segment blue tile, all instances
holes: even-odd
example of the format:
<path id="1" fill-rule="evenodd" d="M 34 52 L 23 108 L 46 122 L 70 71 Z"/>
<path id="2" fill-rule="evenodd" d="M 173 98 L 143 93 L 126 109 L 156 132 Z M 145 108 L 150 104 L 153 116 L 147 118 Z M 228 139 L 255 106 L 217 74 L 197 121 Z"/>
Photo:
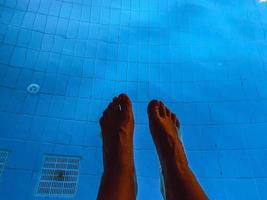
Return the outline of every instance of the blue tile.
<path id="1" fill-rule="evenodd" d="M 81 19 L 82 7 L 82 6 L 78 4 L 79 5 L 73 5 L 72 11 L 71 12 L 70 19 L 79 20 Z"/>
<path id="2" fill-rule="evenodd" d="M 226 151 L 220 151 L 220 156 L 219 161 L 221 165 L 222 170 L 222 174 L 224 177 L 239 178 L 249 177 L 253 177 L 253 165 L 252 160 L 248 153 L 246 151 L 242 150 L 230 150 Z"/>
<path id="3" fill-rule="evenodd" d="M 49 14 L 54 16 L 58 16 L 57 17 L 61 14 L 60 13 L 62 2 L 56 1 L 52 1 L 49 9 Z"/>
<path id="4" fill-rule="evenodd" d="M 92 7 L 95 9 L 91 9 L 91 17 L 90 18 L 91 22 L 95 23 L 99 23 L 100 19 L 100 7 Z"/>
<path id="5" fill-rule="evenodd" d="M 69 78 L 66 76 L 62 75 L 58 75 L 57 77 L 57 81 L 55 87 L 55 93 L 59 95 L 65 95 L 66 93 L 66 89 L 68 82 Z"/>
<path id="6" fill-rule="evenodd" d="M 29 0 L 24 0 L 26 1 L 20 1 L 16 2 L 16 8 L 22 10 L 27 10 L 29 2 Z"/>
<path id="7" fill-rule="evenodd" d="M 49 12 L 50 6 L 51 8 L 52 0 L 48 0 L 46 1 L 41 1 L 40 6 L 38 11 L 43 14 L 48 14 Z"/>
<path id="8" fill-rule="evenodd" d="M 50 55 L 47 68 L 46 71 L 49 73 L 58 73 L 59 69 L 59 67 L 61 60 L 61 54 L 55 53 L 50 53 Z"/>
<path id="9" fill-rule="evenodd" d="M 50 95 L 41 94 L 39 98 L 39 100 L 37 104 L 36 110 L 36 114 L 39 115 L 44 116 L 48 116 L 49 112 L 49 110 L 52 100 L 52 96 Z"/>
<path id="10" fill-rule="evenodd" d="M 58 22 L 58 18 L 53 16 L 47 16 L 46 21 L 45 32 L 49 34 L 55 34 L 56 32 Z"/>
<path id="11" fill-rule="evenodd" d="M 17 44 L 20 46 L 27 47 L 29 44 L 31 37 L 31 31 L 25 29 L 21 29 L 18 36 Z"/>
<path id="12" fill-rule="evenodd" d="M 67 119 L 75 119 L 75 115 L 77 107 L 77 98 L 71 97 L 65 97 L 64 104 L 64 118 Z"/>
<path id="13" fill-rule="evenodd" d="M 42 50 L 45 51 L 51 51 L 53 47 L 54 43 L 54 37 L 51 35 L 44 35 L 42 42 Z"/>
<path id="14" fill-rule="evenodd" d="M 33 77 L 33 72 L 29 70 L 22 70 L 20 73 L 19 78 L 18 76 L 17 84 L 16 88 L 23 90 L 27 90 L 26 89 L 31 82 Z"/>
<path id="15" fill-rule="evenodd" d="M 2 9 L 2 13 L 1 18 L 0 17 L 1 22 L 5 23 L 9 23 L 11 21 L 14 14 L 13 10 L 9 8 L 5 8 L 7 9 Z"/>
<path id="16" fill-rule="evenodd" d="M 75 50 L 75 40 L 66 40 L 64 46 L 62 53 L 63 53 L 70 56 L 73 54 L 74 54 Z"/>
<path id="17" fill-rule="evenodd" d="M 71 21 L 70 19 L 68 28 L 67 33 L 67 37 L 72 38 L 77 38 L 79 29 L 79 23 L 75 21 Z"/>
<path id="18" fill-rule="evenodd" d="M 134 135 L 134 147 L 136 150 L 139 149 L 155 149 L 155 146 L 151 135 L 150 132 L 148 125 L 137 125 L 135 126 Z"/>
<path id="19" fill-rule="evenodd" d="M 143 177 L 137 176 L 138 191 L 137 195 L 137 199 L 140 200 L 144 199 L 151 200 L 162 200 L 163 198 L 163 197 L 160 191 L 160 182 L 159 178 Z"/>
<path id="20" fill-rule="evenodd" d="M 16 68 L 9 67 L 5 77 L 3 81 L 2 80 L 2 84 L 6 86 L 7 87 L 15 88 L 17 83 L 17 81 L 20 75 L 21 71 L 20 69 Z"/>
<path id="21" fill-rule="evenodd" d="M 60 13 L 60 17 L 65 18 L 69 18 L 71 14 L 72 6 L 72 4 L 68 3 L 64 3 L 66 2 L 62 3 L 61 12 Z"/>
<path id="22" fill-rule="evenodd" d="M 134 138 L 134 146 L 139 188 L 137 199 L 161 199 L 159 180 L 159 165 L 155 148 L 149 129 L 146 111 L 148 102 L 154 98 L 162 100 L 180 119 L 183 142 L 192 168 L 210 199 L 266 199 L 265 175 L 267 138 L 265 132 L 267 126 L 266 53 L 267 47 L 264 36 L 264 31 L 267 20 L 266 7 L 264 3 L 249 1 L 197 1 L 139 1 L 106 2 L 87 0 L 66 1 L 40 0 L 0 0 L 0 122 L 0 146 L 11 151 L 7 171 L 3 173 L 0 191 L 0 199 L 35 199 L 35 190 L 44 154 L 72 155 L 81 157 L 81 168 L 76 199 L 95 199 L 103 170 L 102 155 L 102 140 L 100 136 L 99 118 L 113 96 L 125 92 L 132 98 L 136 124 Z M 25 89 L 31 83 L 38 83 L 41 89 L 38 95 L 29 95 Z M 10 187 L 16 192 L 11 193 Z M 85 185 L 91 185 L 88 190 Z M 43 200 L 47 197 L 37 197 Z"/>
<path id="23" fill-rule="evenodd" d="M 23 103 L 23 105 L 21 111 L 22 113 L 27 114 L 34 114 L 36 111 L 37 105 L 39 100 L 39 96 L 33 95 L 28 95 L 25 99 Z"/>
<path id="24" fill-rule="evenodd" d="M 93 83 L 91 79 L 82 79 L 80 84 L 79 91 L 79 97 L 90 98 L 91 98 L 92 93 L 92 89 Z"/>
<path id="25" fill-rule="evenodd" d="M 26 48 L 22 48 L 18 47 L 16 48 L 15 48 L 12 56 L 10 64 L 14 66 L 22 66 L 24 65 L 27 52 L 27 49 Z"/>
<path id="26" fill-rule="evenodd" d="M 55 143 L 57 140 L 59 134 L 60 134 L 59 130 L 60 120 L 51 118 L 47 118 L 45 125 L 45 129 L 43 134 L 42 135 L 42 140 L 44 140 L 48 142 Z"/>
<path id="27" fill-rule="evenodd" d="M 82 146 L 84 143 L 84 138 L 86 133 L 85 132 L 85 122 L 80 122 L 76 121 L 78 122 L 73 122 L 72 131 L 71 144 L 73 145 L 77 145 Z"/>
<path id="28" fill-rule="evenodd" d="M 88 77 L 93 77 L 94 73 L 95 65 L 95 61 L 92 59 L 85 59 L 83 66 L 83 71 L 82 69 L 83 73 L 83 76 Z"/>
<path id="29" fill-rule="evenodd" d="M 259 195 L 261 199 L 262 200 L 267 198 L 267 179 L 258 179 L 257 181 L 256 179 L 257 188 Z"/>
<path id="30" fill-rule="evenodd" d="M 13 133 L 15 132 L 14 129 L 14 123 L 16 120 L 16 119 L 12 114 L 4 112 L 0 112 L 0 117 L 2 124 L 1 122 L 0 128 L 2 131 L 0 133 L 1 138 L 5 138 L 3 139 L 9 138 L 13 138 L 15 134 Z M 1 147 L 4 148 L 4 147 L 5 146 Z"/>
<path id="31" fill-rule="evenodd" d="M 225 181 L 224 187 L 225 189 L 226 199 L 232 200 L 245 199 L 253 199 L 258 200 L 260 199 L 255 182 L 253 179 L 236 179 L 229 181 Z"/>
<path id="32" fill-rule="evenodd" d="M 8 103 L 4 109 L 7 111 L 11 112 L 12 113 L 19 113 L 21 111 L 23 104 L 24 101 L 26 97 L 26 93 L 25 92 L 17 91 L 18 92 L 14 92 L 10 93 L 9 99 Z"/>
<path id="33" fill-rule="evenodd" d="M 184 126 L 182 123 L 180 132 L 182 136 L 185 148 L 188 150 L 216 150 L 217 145 L 216 141 L 216 137 L 214 137 L 214 131 L 216 134 L 216 132 L 218 128 L 216 127 L 209 127 L 189 126 Z"/>
<path id="34" fill-rule="evenodd" d="M 267 172 L 266 172 L 265 168 L 267 161 L 267 151 L 265 150 L 250 150 L 252 151 L 248 151 L 248 155 L 250 156 L 251 160 L 251 164 L 253 168 L 253 173 L 255 177 L 266 177 Z"/>
<path id="35" fill-rule="evenodd" d="M 266 123 L 261 124 L 261 123 L 257 124 L 249 124 L 243 127 L 245 128 L 242 129 L 244 140 L 244 146 L 247 148 L 256 148 L 256 149 L 260 148 L 265 149 L 267 145 L 267 138 L 266 134 L 263 134 L 266 129 L 267 125 Z"/>
<path id="36" fill-rule="evenodd" d="M 65 116 L 64 113 L 64 102 L 65 98 L 61 96 L 53 96 L 52 101 L 50 105 L 49 112 L 49 116 L 56 117 L 61 117 L 61 118 Z"/>
<path id="37" fill-rule="evenodd" d="M 16 120 L 16 124 L 14 128 L 15 134 L 16 134 L 15 137 L 19 139 L 26 140 L 28 139 L 30 134 L 30 130 L 32 118 L 31 116 L 23 115 L 19 115 Z M 22 161 L 26 163 L 28 161 L 24 160 L 26 161 Z M 29 164 L 28 164 L 29 166 L 31 165 Z"/>
<path id="38" fill-rule="evenodd" d="M 37 60 L 35 65 L 35 69 L 38 71 L 46 71 L 48 64 L 49 56 L 50 56 L 48 52 L 40 52 Z"/>
<path id="39" fill-rule="evenodd" d="M 5 38 L 4 43 L 12 45 L 14 45 L 18 42 L 17 41 L 19 29 L 15 27 L 9 27 L 7 31 L 7 33 Z"/>
<path id="40" fill-rule="evenodd" d="M 102 176 L 96 176 L 84 175 L 80 175 L 79 178 L 79 184 L 77 190 L 76 198 L 79 199 L 84 200 L 89 196 L 91 197 L 89 198 L 96 199 L 97 197 L 98 191 L 100 183 L 101 177 Z M 90 186 L 88 189 L 87 185 L 90 184 Z"/>
<path id="41" fill-rule="evenodd" d="M 58 21 L 56 32 L 58 34 L 62 36 L 65 36 L 67 32 L 69 21 L 66 19 L 59 18 Z"/>
<path id="42" fill-rule="evenodd" d="M 38 8 L 39 10 L 41 0 L 30 0 L 28 7 L 28 10 L 34 12 L 38 11 Z"/>
<path id="43" fill-rule="evenodd" d="M 95 59 L 97 48 L 97 43 L 93 41 L 92 42 L 88 42 L 87 44 L 85 57 L 86 56 L 88 58 L 93 58 Z"/>
<path id="44" fill-rule="evenodd" d="M 36 116 L 32 118 L 30 132 L 30 139 L 34 141 L 41 141 L 43 136 L 42 135 L 44 134 L 44 130 L 45 130 L 44 124 L 46 124 L 46 118 L 44 117 L 40 117 Z"/>
<path id="45" fill-rule="evenodd" d="M 8 66 L 0 64 L 0 85 L 2 85 L 2 83 L 7 74 L 8 70 Z"/>
<path id="46" fill-rule="evenodd" d="M 91 13 L 91 7 L 90 7 L 86 5 L 85 4 L 82 8 L 81 21 L 86 21 L 87 23 L 90 19 Z"/>
<path id="47" fill-rule="evenodd" d="M 39 56 L 39 52 L 35 50 L 28 49 L 26 55 L 26 56 L 24 64 L 25 68 L 30 69 L 35 69 L 36 64 Z"/>
<path id="48" fill-rule="evenodd" d="M 135 150 L 134 155 L 136 171 L 136 175 L 138 176 L 147 177 L 159 178 L 160 174 L 160 167 L 158 158 L 155 150 Z"/>
<path id="49" fill-rule="evenodd" d="M 86 120 L 88 116 L 89 112 L 89 106 L 90 102 L 86 99 L 78 99 L 77 107 L 75 115 L 75 119 L 80 120 Z"/>
<path id="50" fill-rule="evenodd" d="M 191 168 L 195 175 L 199 178 L 217 178 L 222 176 L 221 167 L 219 160 L 219 153 L 216 151 L 187 151 L 186 154 L 187 155 L 189 164 Z"/>
<path id="51" fill-rule="evenodd" d="M 60 143 L 61 144 L 70 144 L 71 142 L 72 135 L 75 134 L 72 130 L 73 130 L 73 121 L 67 120 L 60 120 L 60 122 L 58 132 L 57 139 L 56 137 L 56 142 Z"/>
<path id="52" fill-rule="evenodd" d="M 68 96 L 79 96 L 79 92 L 81 84 L 81 78 L 70 78 L 69 82 L 68 83 L 66 94 Z"/>
<path id="53" fill-rule="evenodd" d="M 31 172 L 27 172 L 14 169 L 9 169 L 11 170 L 7 170 L 4 177 L 2 178 L 5 180 L 6 184 L 1 184 L 0 195 L 1 198 L 4 199 L 8 198 L 11 199 L 15 199 L 17 198 L 17 194 L 20 194 L 20 198 L 24 198 L 26 199 L 31 198 L 32 194 L 29 192 L 28 191 L 28 184 L 30 183 L 31 177 Z M 13 181 L 22 186 L 15 189 L 16 192 L 14 192 L 14 187 L 12 190 L 12 186 L 14 186 L 14 182 Z"/>
<path id="54" fill-rule="evenodd" d="M 37 13 L 35 19 L 33 29 L 37 31 L 44 32 L 46 24 L 46 17 L 47 19 L 46 15 L 38 14 Z"/>
<path id="55" fill-rule="evenodd" d="M 83 141 L 83 145 L 85 146 L 94 147 L 98 147 L 98 148 L 102 146 L 102 141 L 100 128 L 98 123 L 86 123 L 85 128 L 85 132 Z"/>
<path id="56" fill-rule="evenodd" d="M 209 198 L 210 199 L 223 200 L 227 199 L 224 190 L 224 185 L 225 181 L 224 180 L 216 179 L 199 179 L 200 183 L 203 188 L 203 189 Z M 218 192 L 219 191 L 221 192 Z"/>
<path id="57" fill-rule="evenodd" d="M 27 12 L 24 17 L 23 24 L 22 22 L 22 27 L 25 28 L 29 29 L 33 28 L 35 18 L 35 14 L 30 12 Z"/>
<path id="58" fill-rule="evenodd" d="M 12 55 L 14 47 L 13 46 L 5 45 L 0 45 L 0 52 L 1 50 L 0 58 L 0 62 L 4 64 L 9 64 L 10 59 Z"/>
<path id="59" fill-rule="evenodd" d="M 85 57 L 86 47 L 86 42 L 76 42 L 75 49 L 75 56 L 84 57 Z"/>
<path id="60" fill-rule="evenodd" d="M 80 22 L 79 27 L 78 38 L 81 39 L 85 40 L 88 39 L 89 29 L 89 24 L 85 22 Z M 90 15 L 89 9 L 88 11 L 87 9 L 86 14 Z"/>
<path id="61" fill-rule="evenodd" d="M 52 51 L 56 53 L 62 53 L 65 41 L 65 40 L 64 38 L 55 36 L 54 46 L 53 47 Z"/>
<path id="62" fill-rule="evenodd" d="M 77 57 L 75 57 L 72 62 L 72 63 L 70 67 L 70 74 L 72 74 L 74 76 L 79 76 L 79 77 L 81 76 L 83 71 L 83 67 L 84 59 Z"/>
<path id="63" fill-rule="evenodd" d="M 42 41 L 44 34 L 39 32 L 33 31 L 32 30 L 31 41 L 30 39 L 29 47 L 37 50 L 41 49 Z"/>

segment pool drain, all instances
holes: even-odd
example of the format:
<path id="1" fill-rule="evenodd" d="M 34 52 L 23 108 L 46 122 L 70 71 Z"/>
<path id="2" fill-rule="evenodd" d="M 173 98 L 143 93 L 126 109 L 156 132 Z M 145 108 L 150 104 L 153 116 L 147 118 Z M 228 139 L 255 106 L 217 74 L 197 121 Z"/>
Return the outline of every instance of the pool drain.
<path id="1" fill-rule="evenodd" d="M 40 90 L 40 86 L 37 84 L 33 83 L 31 84 L 27 87 L 27 91 L 31 94 L 37 94 L 39 91 Z"/>

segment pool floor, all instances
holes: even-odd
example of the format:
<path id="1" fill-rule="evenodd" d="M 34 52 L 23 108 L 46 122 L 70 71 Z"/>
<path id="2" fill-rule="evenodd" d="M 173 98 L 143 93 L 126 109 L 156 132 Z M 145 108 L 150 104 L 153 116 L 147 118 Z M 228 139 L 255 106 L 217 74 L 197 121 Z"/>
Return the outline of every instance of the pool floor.
<path id="1" fill-rule="evenodd" d="M 255 0 L 111 0 L 0 0 L 0 199 L 8 200 L 55 199 L 96 199 L 99 183 L 103 169 L 102 162 L 102 144 L 98 122 L 103 110 L 114 96 L 125 92 L 132 98 L 136 124 L 134 138 L 135 161 L 138 186 L 138 200 L 161 200 L 159 163 L 149 130 L 146 109 L 148 102 L 153 99 L 160 99 L 179 116 L 183 141 L 191 168 L 211 200 L 263 200 L 267 199 L 267 61 L 267 2 Z M 31 84 L 38 84 L 29 89 L 34 93 L 27 92 L 27 87 Z"/>

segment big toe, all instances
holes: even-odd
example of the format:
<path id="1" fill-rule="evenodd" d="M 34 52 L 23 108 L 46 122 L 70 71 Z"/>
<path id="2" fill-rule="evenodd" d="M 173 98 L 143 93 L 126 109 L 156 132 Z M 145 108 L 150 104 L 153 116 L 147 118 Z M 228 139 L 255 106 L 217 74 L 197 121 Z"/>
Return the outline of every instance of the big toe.
<path id="1" fill-rule="evenodd" d="M 152 100 L 148 105 L 147 111 L 149 118 L 153 118 L 158 117 L 160 116 L 159 112 L 160 106 L 160 102 L 157 100 Z"/>
<path id="2" fill-rule="evenodd" d="M 128 95 L 122 93 L 122 95 L 121 93 L 118 97 L 118 101 L 120 105 L 122 110 L 126 110 L 132 107 L 131 105 L 131 101 Z"/>

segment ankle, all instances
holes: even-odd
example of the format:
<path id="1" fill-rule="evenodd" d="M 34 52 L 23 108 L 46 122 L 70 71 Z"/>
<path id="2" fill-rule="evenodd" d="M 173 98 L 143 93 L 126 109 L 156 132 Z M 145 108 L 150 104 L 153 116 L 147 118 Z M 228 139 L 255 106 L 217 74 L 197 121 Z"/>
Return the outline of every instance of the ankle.
<path id="1" fill-rule="evenodd" d="M 135 170 L 133 166 L 118 166 L 116 167 L 108 167 L 104 169 L 104 173 L 102 174 L 107 175 L 123 175 L 134 176 L 135 172 Z"/>

